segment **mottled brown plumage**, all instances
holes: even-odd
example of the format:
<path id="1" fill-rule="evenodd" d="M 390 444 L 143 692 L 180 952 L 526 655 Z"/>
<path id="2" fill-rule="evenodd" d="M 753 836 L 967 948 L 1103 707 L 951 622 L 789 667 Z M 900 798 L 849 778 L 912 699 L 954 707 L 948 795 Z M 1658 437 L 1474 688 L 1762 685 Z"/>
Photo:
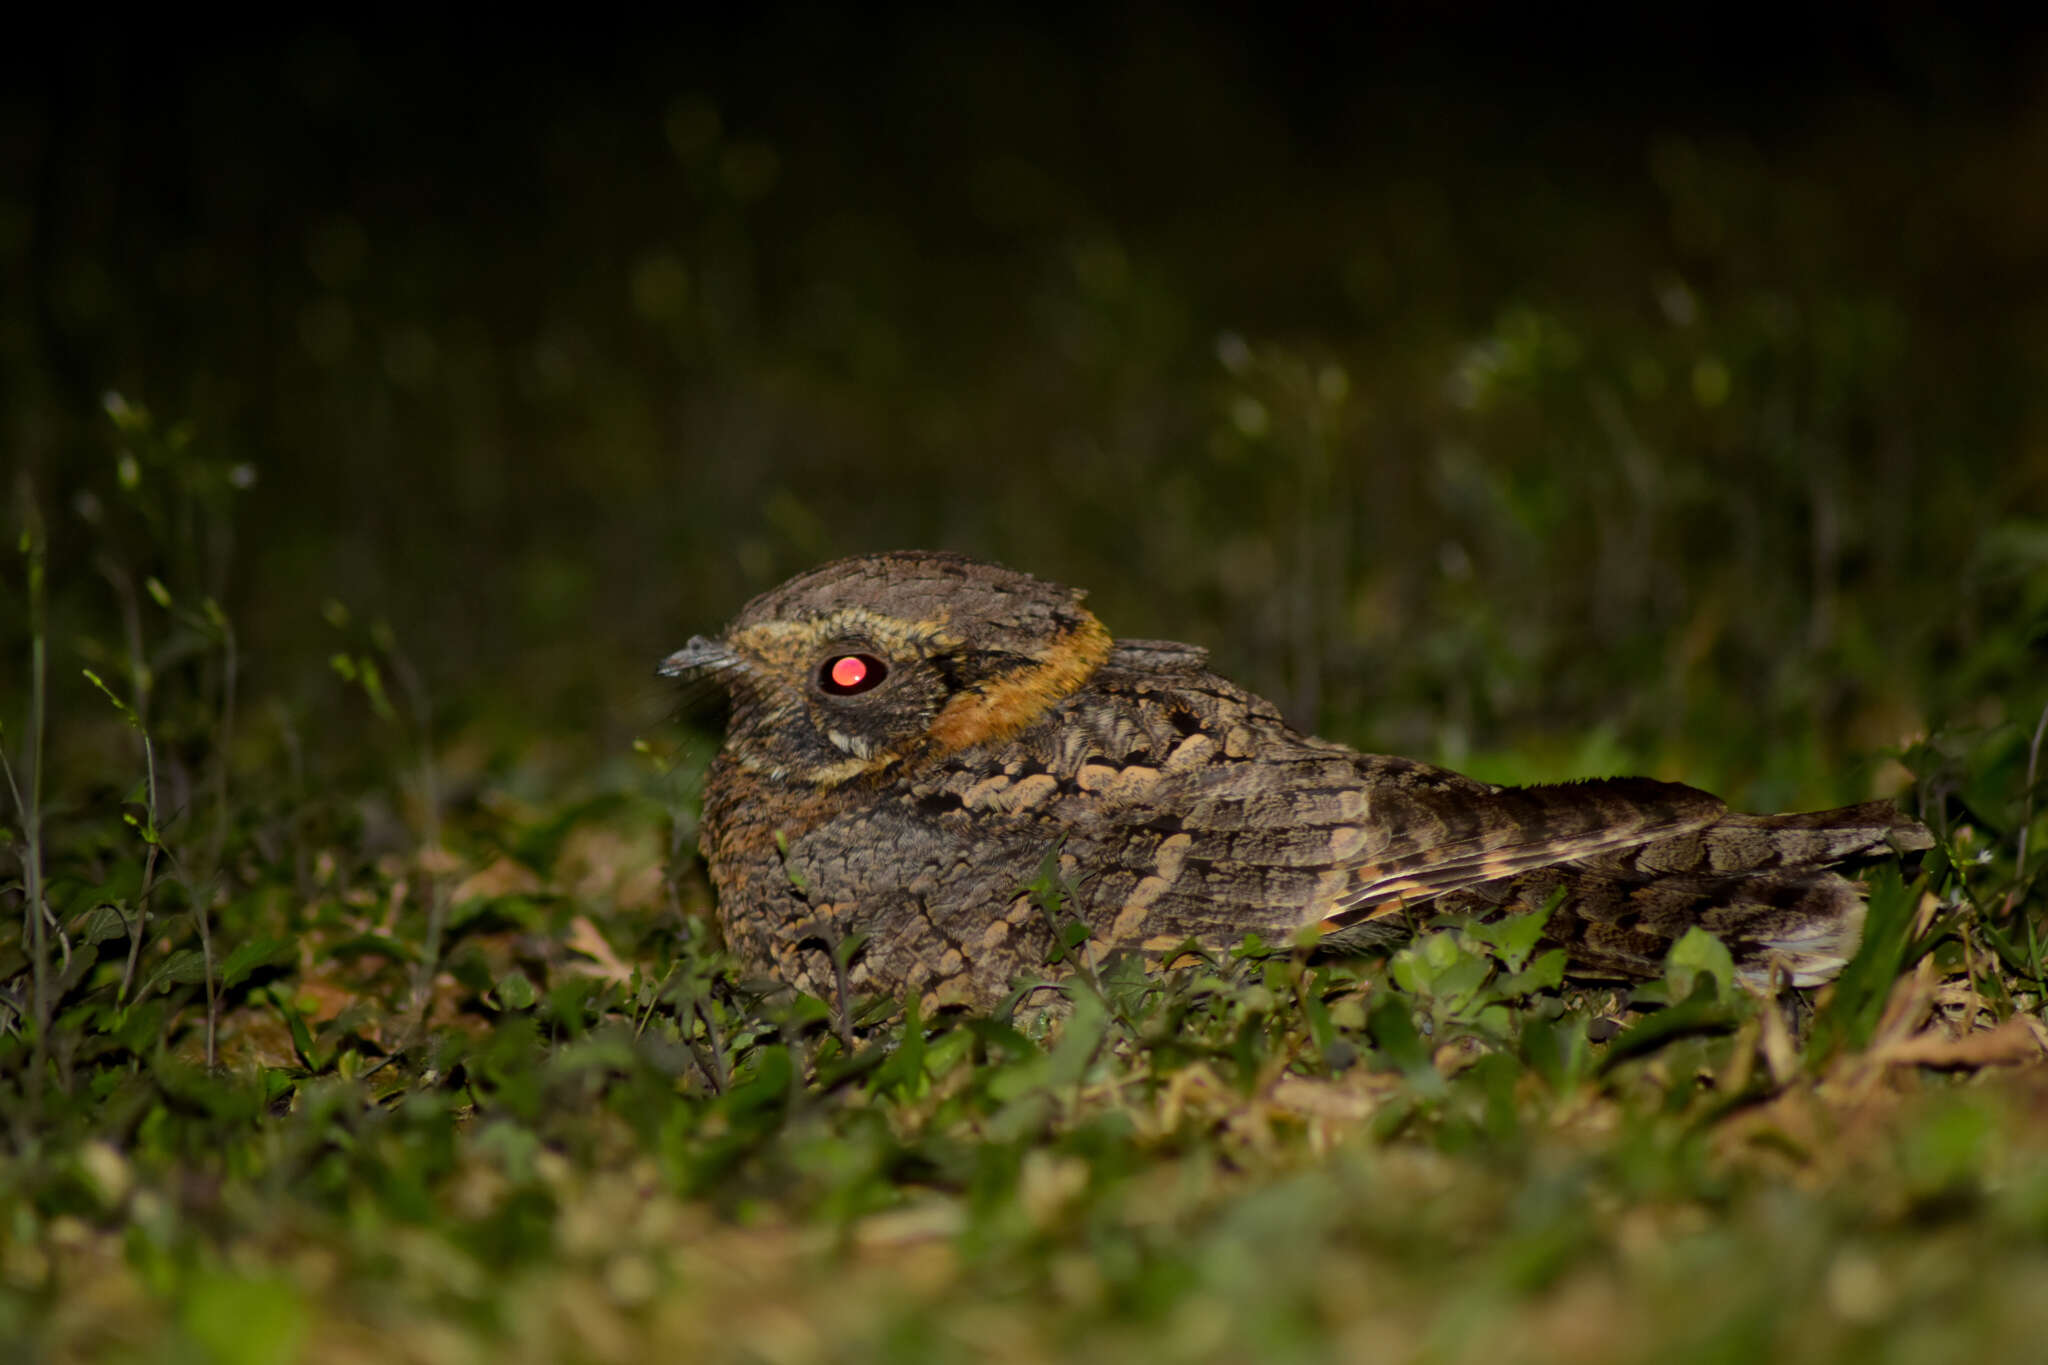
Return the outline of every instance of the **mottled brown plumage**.
<path id="1" fill-rule="evenodd" d="M 1224 949 L 1253 931 L 1282 944 L 1319 925 L 1325 944 L 1347 949 L 1399 938 L 1418 911 L 1516 912 L 1560 899 L 1546 930 L 1581 971 L 1628 976 L 1658 973 L 1670 942 L 1696 923 L 1723 937 L 1745 975 L 1761 982 L 1776 967 L 1810 985 L 1836 974 L 1860 941 L 1863 893 L 1829 865 L 1928 844 L 1926 832 L 1883 801 L 1813 814 L 1747 816 L 1690 787 L 1638 778 L 1503 789 L 1410 759 L 1361 753 L 1294 732 L 1268 703 L 1206 670 L 1204 650 L 1174 643 L 1113 639 L 1072 590 L 958 555 L 905 553 L 839 560 L 751 601 L 719 640 L 697 639 L 663 663 L 665 674 L 714 676 L 733 699 L 729 733 L 705 790 L 703 837 L 727 943 L 743 962 L 814 994 L 833 990 L 832 946 L 866 936 L 848 971 L 853 987 L 989 1006 L 1020 978 L 1046 975 L 1050 929 L 1024 890 L 1052 848 L 1095 952 L 1169 953 L 1189 940 Z"/>

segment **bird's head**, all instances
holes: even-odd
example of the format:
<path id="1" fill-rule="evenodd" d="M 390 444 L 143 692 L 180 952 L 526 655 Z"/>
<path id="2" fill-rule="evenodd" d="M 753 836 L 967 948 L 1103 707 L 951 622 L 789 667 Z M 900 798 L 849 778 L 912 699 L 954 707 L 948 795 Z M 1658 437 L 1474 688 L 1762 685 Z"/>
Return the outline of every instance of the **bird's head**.
<path id="1" fill-rule="evenodd" d="M 663 676 L 707 678 L 725 688 L 733 702 L 726 749 L 742 767 L 763 777 L 828 788 L 887 768 L 1009 738 L 1083 685 L 1111 652 L 1109 632 L 1080 603 L 1083 593 L 998 566 L 947 553 L 899 552 L 843 559 L 812 570 L 749 602 L 720 637 L 697 637 L 660 663 Z"/>

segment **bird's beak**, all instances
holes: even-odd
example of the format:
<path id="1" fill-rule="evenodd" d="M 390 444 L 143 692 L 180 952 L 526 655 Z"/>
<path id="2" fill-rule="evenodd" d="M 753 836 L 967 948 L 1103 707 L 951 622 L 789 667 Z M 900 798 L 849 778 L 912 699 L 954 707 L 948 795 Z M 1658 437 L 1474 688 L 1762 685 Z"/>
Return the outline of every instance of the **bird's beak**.
<path id="1" fill-rule="evenodd" d="M 685 678 L 708 672 L 729 670 L 741 666 L 742 659 L 721 641 L 699 636 L 692 638 L 684 647 L 665 657 L 657 666 L 657 675 L 670 678 Z"/>

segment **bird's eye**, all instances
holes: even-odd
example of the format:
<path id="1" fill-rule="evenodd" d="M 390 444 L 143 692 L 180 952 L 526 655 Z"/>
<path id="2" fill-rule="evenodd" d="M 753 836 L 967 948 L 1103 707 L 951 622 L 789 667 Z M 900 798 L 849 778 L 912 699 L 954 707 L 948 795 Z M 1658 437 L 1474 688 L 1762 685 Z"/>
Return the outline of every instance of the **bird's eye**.
<path id="1" fill-rule="evenodd" d="M 822 668 L 819 677 L 819 684 L 822 690 L 831 695 L 850 696 L 870 690 L 885 679 L 889 671 L 886 662 L 867 654 L 848 654 L 830 658 Z"/>

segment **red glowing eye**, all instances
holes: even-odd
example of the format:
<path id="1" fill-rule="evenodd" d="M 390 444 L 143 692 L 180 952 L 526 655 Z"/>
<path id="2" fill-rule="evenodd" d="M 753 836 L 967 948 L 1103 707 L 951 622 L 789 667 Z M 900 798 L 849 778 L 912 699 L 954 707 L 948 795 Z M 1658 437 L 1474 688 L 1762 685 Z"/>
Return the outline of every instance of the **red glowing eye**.
<path id="1" fill-rule="evenodd" d="M 821 673 L 820 684 L 825 691 L 837 695 L 851 695 L 866 691 L 880 683 L 888 673 L 887 665 L 877 658 L 862 654 L 850 654 L 836 657 L 828 661 Z"/>

